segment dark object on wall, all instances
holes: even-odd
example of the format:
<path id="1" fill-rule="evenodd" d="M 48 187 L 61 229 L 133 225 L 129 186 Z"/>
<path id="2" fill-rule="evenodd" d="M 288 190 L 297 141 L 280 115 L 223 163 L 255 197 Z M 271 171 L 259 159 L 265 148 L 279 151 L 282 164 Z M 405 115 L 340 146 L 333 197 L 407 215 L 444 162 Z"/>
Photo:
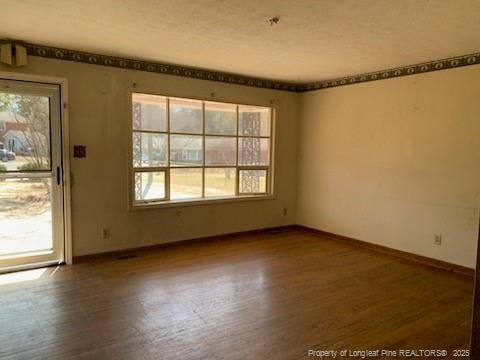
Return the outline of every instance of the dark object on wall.
<path id="1" fill-rule="evenodd" d="M 471 343 L 470 359 L 475 360 L 480 360 L 480 278 L 479 274 L 480 264 L 480 223 L 479 225 L 479 230 L 477 250 L 477 261 L 475 283 L 475 292 L 473 306 L 472 332 Z"/>
<path id="2" fill-rule="evenodd" d="M 73 157 L 76 158 L 85 158 L 86 156 L 86 146 L 82 145 L 74 145 L 73 148 Z"/>

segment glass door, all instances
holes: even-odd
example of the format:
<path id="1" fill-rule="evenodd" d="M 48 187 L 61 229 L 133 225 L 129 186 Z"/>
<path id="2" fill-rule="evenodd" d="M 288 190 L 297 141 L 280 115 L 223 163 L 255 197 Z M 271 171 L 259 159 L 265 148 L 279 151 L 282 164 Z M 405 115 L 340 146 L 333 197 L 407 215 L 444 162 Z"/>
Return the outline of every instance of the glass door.
<path id="1" fill-rule="evenodd" d="M 64 261 L 63 185 L 61 139 L 60 102 L 60 88 L 56 85 L 0 79 L 0 272 L 14 269 L 60 263 Z"/>

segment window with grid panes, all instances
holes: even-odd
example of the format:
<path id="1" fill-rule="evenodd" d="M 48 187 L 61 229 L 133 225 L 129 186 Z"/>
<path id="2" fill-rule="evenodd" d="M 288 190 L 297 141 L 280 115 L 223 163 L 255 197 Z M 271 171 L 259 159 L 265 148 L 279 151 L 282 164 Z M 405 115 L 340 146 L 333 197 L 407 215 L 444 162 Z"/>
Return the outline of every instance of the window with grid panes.
<path id="1" fill-rule="evenodd" d="M 144 94 L 132 93 L 132 149 L 133 193 L 134 205 L 229 198 L 238 198 L 250 196 L 265 196 L 271 192 L 272 133 L 273 121 L 271 108 Z"/>

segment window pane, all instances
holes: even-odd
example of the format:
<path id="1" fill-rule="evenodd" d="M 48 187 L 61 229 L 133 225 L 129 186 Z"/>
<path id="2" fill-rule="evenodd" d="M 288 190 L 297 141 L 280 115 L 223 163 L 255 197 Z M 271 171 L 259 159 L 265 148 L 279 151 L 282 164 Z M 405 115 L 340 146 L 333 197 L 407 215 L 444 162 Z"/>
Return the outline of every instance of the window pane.
<path id="1" fill-rule="evenodd" d="M 46 170 L 50 170 L 50 104 L 49 97 L 29 95 L 23 95 L 5 92 L 0 92 L 0 122 L 4 131 L 0 130 L 0 163 L 6 169 L 3 171 L 23 171 Z"/>
<path id="2" fill-rule="evenodd" d="M 167 131 L 166 110 L 166 97 L 143 94 L 132 94 L 132 112 L 133 120 L 132 118 L 133 129 L 142 130 L 160 131 L 165 132 Z"/>
<path id="3" fill-rule="evenodd" d="M 239 165 L 269 165 L 269 139 L 265 138 L 239 138 Z"/>
<path id="4" fill-rule="evenodd" d="M 267 170 L 240 170 L 239 173 L 240 180 L 239 183 L 239 193 L 265 193 L 267 186 Z"/>
<path id="5" fill-rule="evenodd" d="M 231 196 L 235 195 L 235 185 L 236 169 L 232 168 L 205 168 L 205 196 L 211 196 L 209 197 L 220 196 Z"/>
<path id="6" fill-rule="evenodd" d="M 52 234 L 52 186 L 51 179 L 47 178 L 5 178 L 0 180 L 0 256 L 11 255 L 17 253 L 45 250 L 49 250 L 53 248 Z"/>
<path id="7" fill-rule="evenodd" d="M 210 137 L 208 135 L 205 139 L 205 157 L 206 165 L 236 165 L 236 143 L 237 139 L 230 137 Z"/>
<path id="8" fill-rule="evenodd" d="M 167 135 L 163 134 L 133 132 L 133 163 L 134 167 L 163 166 L 167 166 Z"/>
<path id="9" fill-rule="evenodd" d="M 201 101 L 177 99 L 170 99 L 170 132 L 189 133 L 202 133 L 202 108 Z"/>
<path id="10" fill-rule="evenodd" d="M 269 108 L 258 107 L 248 106 L 239 106 L 239 135 L 246 136 L 270 136 L 271 129 L 270 128 L 271 117 Z"/>
<path id="11" fill-rule="evenodd" d="M 170 169 L 170 195 L 171 199 L 177 199 L 198 198 L 202 196 L 202 169 L 188 169 L 179 168 L 175 169 Z"/>
<path id="12" fill-rule="evenodd" d="M 236 105 L 218 103 L 206 102 L 205 105 L 205 133 L 215 135 L 236 135 Z"/>
<path id="13" fill-rule="evenodd" d="M 188 166 L 203 165 L 203 145 L 202 136 L 180 135 L 171 135 L 170 140 L 170 161 L 171 165 L 182 166 Z"/>
<path id="14" fill-rule="evenodd" d="M 135 200 L 144 200 L 161 199 L 165 198 L 165 172 L 135 172 Z"/>

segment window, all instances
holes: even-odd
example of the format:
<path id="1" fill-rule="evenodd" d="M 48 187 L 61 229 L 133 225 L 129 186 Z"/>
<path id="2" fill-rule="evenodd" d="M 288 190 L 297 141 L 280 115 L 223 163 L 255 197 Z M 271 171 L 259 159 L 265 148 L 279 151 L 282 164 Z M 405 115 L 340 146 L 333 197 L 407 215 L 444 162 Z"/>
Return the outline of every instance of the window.
<path id="1" fill-rule="evenodd" d="M 271 189 L 272 135 L 272 109 L 267 107 L 252 106 L 133 93 L 132 98 L 132 196 L 134 205 L 183 201 L 210 200 L 224 198 L 258 197 L 270 194 Z"/>

